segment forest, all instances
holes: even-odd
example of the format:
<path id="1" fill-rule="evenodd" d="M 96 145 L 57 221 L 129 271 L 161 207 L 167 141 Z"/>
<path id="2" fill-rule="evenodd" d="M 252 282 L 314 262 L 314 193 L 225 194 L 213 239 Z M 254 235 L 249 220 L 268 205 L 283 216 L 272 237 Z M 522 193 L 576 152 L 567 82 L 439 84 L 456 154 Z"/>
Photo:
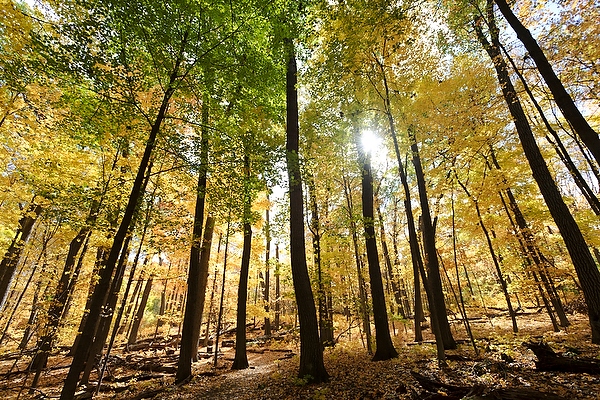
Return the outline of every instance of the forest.
<path id="1" fill-rule="evenodd" d="M 600 136 L 600 4 L 595 0 L 0 0 L 0 393 L 7 399 L 339 399 L 596 399 L 600 390 Z"/>

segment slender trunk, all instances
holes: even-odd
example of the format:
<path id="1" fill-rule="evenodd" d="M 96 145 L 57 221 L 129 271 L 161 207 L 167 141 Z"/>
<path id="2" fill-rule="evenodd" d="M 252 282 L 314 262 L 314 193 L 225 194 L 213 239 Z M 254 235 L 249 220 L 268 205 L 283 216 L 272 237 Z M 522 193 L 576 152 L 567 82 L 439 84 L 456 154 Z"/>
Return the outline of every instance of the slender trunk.
<path id="1" fill-rule="evenodd" d="M 279 243 L 275 243 L 275 247 L 276 261 L 274 275 L 275 273 L 275 308 L 274 331 L 278 331 L 280 327 L 281 300 L 280 299 L 280 271 L 279 248 Z"/>
<path id="2" fill-rule="evenodd" d="M 306 260 L 305 247 L 302 183 L 299 154 L 299 134 L 297 88 L 297 71 L 294 47 L 292 40 L 287 38 L 286 43 L 288 51 L 287 58 L 286 87 L 286 119 L 287 123 L 286 156 L 289 184 L 290 210 L 290 257 L 293 281 L 300 324 L 300 356 L 299 377 L 313 383 L 319 383 L 330 379 L 323 362 L 323 351 L 319 341 L 319 335 L 316 311 Z"/>
<path id="3" fill-rule="evenodd" d="M 39 349 L 32 363 L 32 368 L 37 370 L 36 375 L 40 374 L 42 369 L 46 367 L 47 360 L 58 331 L 65 308 L 68 301 L 69 295 L 74 286 L 77 275 L 73 273 L 77 256 L 89 237 L 92 227 L 95 223 L 100 209 L 100 201 L 94 200 L 84 226 L 78 232 L 70 244 L 62 274 L 56 287 L 55 294 L 48 310 L 46 327 L 45 328 L 46 333 L 42 336 L 38 345 Z"/>
<path id="4" fill-rule="evenodd" d="M 369 154 L 363 154 L 359 147 L 359 157 L 362 162 L 362 208 L 366 250 L 369 267 L 369 272 L 376 337 L 376 350 L 372 360 L 374 361 L 387 360 L 398 356 L 391 339 L 387 314 L 387 310 L 377 248 L 374 222 L 373 191 L 373 178 Z"/>
<path id="5" fill-rule="evenodd" d="M 461 286 L 459 270 L 457 258 L 456 233 L 455 215 L 454 198 L 454 186 L 452 189 L 451 205 L 452 219 L 452 228 L 453 260 L 456 274 L 457 282 L 457 286 L 460 299 L 460 303 L 461 313 L 463 317 L 465 328 L 470 339 L 475 352 L 478 357 L 479 355 L 479 351 L 476 344 L 470 325 L 468 318 Z"/>
<path id="6" fill-rule="evenodd" d="M 269 208 L 265 212 L 265 276 L 263 297 L 265 304 L 265 311 L 266 315 L 264 321 L 264 332 L 266 336 L 271 336 L 271 326 L 269 314 L 270 310 L 269 302 L 270 282 L 270 250 L 271 242 L 270 229 Z M 268 196 L 267 199 L 268 202 Z"/>
<path id="7" fill-rule="evenodd" d="M 600 163 L 600 139 L 598 135 L 583 116 L 575 104 L 573 100 L 556 74 L 541 48 L 533 37 L 530 32 L 521 22 L 512 11 L 506 0 L 494 0 L 502 14 L 513 29 L 527 50 L 529 55 L 534 61 L 539 71 L 551 92 L 557 105 L 566 119 L 570 124 L 581 139 L 586 145 L 598 163 Z"/>
<path id="8" fill-rule="evenodd" d="M 150 221 L 150 215 L 154 202 L 150 201 L 146 211 L 144 226 L 140 240 L 130 271 L 124 294 L 116 317 L 107 349 L 102 363 L 101 364 L 96 393 L 97 394 L 100 389 L 111 351 L 115 341 L 124 312 L 126 304 L 129 299 L 129 294 L 132 282 L 138 265 L 141 252 L 146 236 Z M 151 198 L 154 199 L 154 192 Z"/>
<path id="9" fill-rule="evenodd" d="M 490 44 L 483 34 L 480 20 L 475 21 L 476 32 L 479 40 L 487 52 L 494 64 L 503 94 L 517 130 L 525 155 L 529 162 L 532 172 L 552 216 L 560 232 L 572 261 L 580 282 L 588 308 L 588 314 L 592 335 L 592 343 L 600 344 L 600 274 L 576 221 L 567 207 L 538 147 L 523 110 L 509 76 L 507 66 L 503 59 L 500 51 L 497 30 L 493 18 L 493 10 L 490 3 L 488 9 L 488 22 L 491 26 L 492 36 L 492 44 Z"/>
<path id="10" fill-rule="evenodd" d="M 95 335 L 105 301 L 106 294 L 109 292 L 112 276 L 114 272 L 126 238 L 130 231 L 132 221 L 140 199 L 143 193 L 142 189 L 146 173 L 150 171 L 150 158 L 154 149 L 159 131 L 166 114 L 169 103 L 174 90 L 174 85 L 178 72 L 178 66 L 175 69 L 163 98 L 162 103 L 152 127 L 144 152 L 121 223 L 115 235 L 113 243 L 105 265 L 101 271 L 99 280 L 92 297 L 87 319 L 81 334 L 79 343 L 91 343 Z M 78 347 L 74 354 L 73 360 L 65 381 L 61 394 L 61 400 L 72 399 L 75 393 L 81 372 L 84 368 L 88 353 Z"/>
<path id="11" fill-rule="evenodd" d="M 3 306 L 7 296 L 7 294 L 24 247 L 28 240 L 33 230 L 35 224 L 42 211 L 42 206 L 32 202 L 19 221 L 19 225 L 16 232 L 15 237 L 6 252 L 0 264 L 0 309 Z"/>
<path id="12" fill-rule="evenodd" d="M 313 256 L 314 265 L 317 271 L 317 278 L 318 290 L 317 294 L 318 312 L 318 318 L 320 334 L 320 341 L 323 346 L 333 346 L 334 342 L 332 321 L 329 320 L 327 310 L 326 297 L 322 267 L 321 250 L 321 238 L 320 223 L 314 178 L 310 174 L 307 179 L 308 185 L 311 220 L 309 226 L 312 234 Z"/>
<path id="13" fill-rule="evenodd" d="M 443 343 L 445 349 L 455 349 L 457 346 L 451 331 L 448 319 L 440 273 L 440 269 L 435 242 L 435 228 L 432 222 L 424 174 L 419 153 L 418 147 L 414 133 L 409 127 L 409 136 L 411 141 L 412 159 L 417 180 L 422 216 L 422 228 L 423 245 L 425 252 L 425 263 L 428 273 L 428 282 L 430 286 L 431 293 L 434 304 L 430 304 L 431 312 L 436 314 L 436 318 Z"/>
<path id="14" fill-rule="evenodd" d="M 206 219 L 199 263 L 200 275 L 199 290 L 197 294 L 198 307 L 196 311 L 197 313 L 193 334 L 192 343 L 195 343 L 192 348 L 192 361 L 198 361 L 198 351 L 199 341 L 204 309 L 206 289 L 208 281 L 209 265 L 215 221 L 213 216 L 209 214 Z"/>
<path id="15" fill-rule="evenodd" d="M 213 367 L 217 369 L 218 361 L 219 341 L 220 335 L 222 318 L 224 309 L 225 283 L 226 285 L 226 274 L 228 255 L 228 247 L 230 234 L 231 216 L 231 210 L 227 219 L 227 224 L 225 244 L 224 252 L 223 271 L 221 284 L 221 288 L 219 309 L 216 326 L 215 348 L 214 351 L 214 362 Z"/>
<path id="16" fill-rule="evenodd" d="M 131 236 L 128 236 L 124 242 L 123 249 L 116 267 L 115 274 L 109 292 L 105 301 L 105 306 L 98 325 L 94 339 L 90 347 L 88 359 L 85 365 L 80 382 L 82 384 L 88 384 L 90 373 L 96 361 L 100 361 L 102 355 L 102 351 L 106 342 L 108 335 L 121 288 L 130 251 Z"/>
<path id="17" fill-rule="evenodd" d="M 219 261 L 218 259 L 221 249 L 222 238 L 222 234 L 220 234 L 217 246 L 217 258 L 215 262 L 215 266 L 213 276 L 213 281 L 210 298 L 209 305 L 209 312 L 207 320 L 206 331 L 205 338 L 204 336 L 203 346 L 208 346 L 209 340 L 209 335 L 211 322 L 214 320 L 214 299 L 217 287 L 217 276 L 218 270 L 217 265 Z M 214 222 L 213 225 L 214 228 Z"/>
<path id="18" fill-rule="evenodd" d="M 248 287 L 248 280 L 251 250 L 252 231 L 250 222 L 251 216 L 251 208 L 252 194 L 248 188 L 250 177 L 250 160 L 247 154 L 244 157 L 244 176 L 245 182 L 243 226 L 243 232 L 244 236 L 242 256 L 240 268 L 240 277 L 238 289 L 237 306 L 237 316 L 236 333 L 235 354 L 232 369 L 244 369 L 249 367 L 248 363 L 246 349 L 246 327 Z"/>
<path id="19" fill-rule="evenodd" d="M 136 344 L 139 328 L 141 324 L 148 299 L 152 288 L 153 280 L 155 275 L 151 274 L 147 281 L 139 304 L 137 310 L 128 339 L 128 345 Z M 144 266 L 147 264 L 149 257 L 147 257 L 144 262 Z"/>
<path id="20" fill-rule="evenodd" d="M 354 218 L 352 193 L 349 179 L 344 175 L 343 177 L 344 189 L 349 217 L 356 265 L 359 291 L 359 311 L 363 323 L 363 327 L 366 337 L 366 342 L 368 354 L 373 354 L 372 346 L 369 309 L 368 306 L 366 290 L 362 270 L 362 261 L 360 255 L 358 240 L 356 223 Z"/>
<path id="21" fill-rule="evenodd" d="M 553 139 L 546 135 L 546 139 L 554 148 L 557 154 L 567 169 L 586 200 L 595 214 L 600 216 L 600 201 L 583 176 L 573 161 L 558 134 L 549 123 L 542 109 L 523 76 L 505 48 L 501 46 L 504 53 L 520 80 L 527 94 L 538 113 L 548 131 Z M 592 162 L 590 165 L 595 166 Z"/>
<path id="22" fill-rule="evenodd" d="M 392 139 L 398 166 L 398 170 L 405 195 L 404 206 L 407 219 L 407 227 L 409 235 L 409 243 L 413 268 L 415 295 L 415 341 L 421 341 L 423 336 L 419 337 L 420 329 L 417 325 L 421 323 L 420 316 L 417 307 L 422 311 L 422 305 L 420 297 L 420 285 L 418 281 L 420 272 L 423 268 L 423 262 L 419 246 L 416 227 L 412 210 L 412 205 L 410 192 L 407 177 L 399 147 L 394 118 L 392 114 L 386 75 L 382 64 L 376 59 L 382 72 L 383 80 L 386 93 L 383 99 L 390 132 Z M 441 337 L 436 342 L 442 343 Z M 429 307 L 436 307 L 433 303 Z"/>
<path id="23" fill-rule="evenodd" d="M 383 216 L 381 212 L 381 208 L 379 202 L 377 204 L 377 213 L 379 222 L 380 238 L 381 243 L 382 247 L 383 256 L 386 267 L 389 282 L 390 282 L 397 308 L 401 311 L 400 313 L 403 318 L 406 318 L 406 314 L 403 307 L 402 298 L 398 285 L 398 281 L 394 275 L 391 259 L 388 248 L 387 244 L 386 235 L 384 224 Z"/>

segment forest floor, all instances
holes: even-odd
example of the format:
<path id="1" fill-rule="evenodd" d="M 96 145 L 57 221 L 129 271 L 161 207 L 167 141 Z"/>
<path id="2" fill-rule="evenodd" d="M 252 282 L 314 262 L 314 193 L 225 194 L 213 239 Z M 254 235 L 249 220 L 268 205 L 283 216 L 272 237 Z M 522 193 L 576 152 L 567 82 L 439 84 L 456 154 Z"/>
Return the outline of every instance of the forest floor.
<path id="1" fill-rule="evenodd" d="M 218 368 L 214 369 L 205 348 L 201 349 L 201 360 L 193 365 L 194 377 L 189 383 L 178 387 L 173 384 L 177 354 L 172 347 L 161 345 L 128 352 L 119 347 L 113 351 L 106 376 L 96 399 L 119 399 L 128 400 L 150 398 L 163 400 L 200 399 L 411 399 L 455 398 L 442 390 L 437 393 L 426 392 L 410 373 L 415 372 L 450 385 L 480 388 L 478 393 L 483 395 L 499 388 L 517 389 L 512 394 L 533 389 L 567 399 L 600 399 L 600 376 L 583 373 L 541 372 L 536 370 L 536 357 L 522 343 L 545 341 L 559 354 L 574 358 L 599 358 L 598 346 L 592 345 L 587 317 L 579 314 L 569 316 L 572 325 L 564 331 L 554 333 L 545 314 L 529 310 L 518 317 L 519 334 L 512 334 L 510 318 L 504 314 L 489 318 L 480 318 L 470 321 L 481 356 L 477 357 L 460 321 L 453 321 L 453 333 L 460 343 L 457 350 L 447 351 L 448 365 L 442 368 L 438 365 L 435 348 L 429 329 L 424 332 L 425 342 L 418 344 L 411 341 L 413 333 L 408 324 L 396 323 L 397 332 L 392 338 L 400 357 L 387 361 L 371 362 L 356 330 L 352 337 L 342 336 L 334 348 L 326 348 L 324 354 L 325 366 L 331 377 L 328 383 L 310 385 L 297 378 L 299 348 L 296 334 L 289 334 L 278 340 L 262 341 L 259 330 L 249 330 L 248 357 L 250 368 L 238 371 L 230 370 L 235 351 L 232 347 L 223 347 Z M 19 360 L 0 357 L 0 394 L 3 399 L 25 399 L 58 398 L 71 359 L 61 353 L 51 358 L 49 369 L 42 374 L 39 388 L 32 394 L 24 387 L 31 382 L 32 374 L 14 372 L 26 370 L 28 356 Z M 90 387 L 96 387 L 94 371 Z M 492 398 L 516 398 L 497 396 Z"/>

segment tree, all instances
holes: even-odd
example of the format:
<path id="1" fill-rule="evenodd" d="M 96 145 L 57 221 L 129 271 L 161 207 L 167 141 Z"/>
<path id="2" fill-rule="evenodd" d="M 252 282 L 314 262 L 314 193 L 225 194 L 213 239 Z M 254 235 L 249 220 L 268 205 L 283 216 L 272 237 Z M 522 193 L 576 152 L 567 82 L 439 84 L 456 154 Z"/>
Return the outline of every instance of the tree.
<path id="1" fill-rule="evenodd" d="M 513 29 L 527 50 L 529 55 L 535 62 L 536 66 L 554 97 L 554 100 L 564 116 L 581 139 L 586 145 L 598 163 L 600 163 L 600 139 L 597 133 L 589 124 L 575 104 L 573 100 L 556 74 L 541 48 L 533 37 L 530 32 L 521 22 L 512 11 L 506 0 L 494 0 L 502 14 Z"/>
<path id="2" fill-rule="evenodd" d="M 488 54 L 494 65 L 504 98 L 506 102 L 520 139 L 523 150 L 531 168 L 533 176 L 564 241 L 578 276 L 585 297 L 592 334 L 592 343 L 600 344 L 600 274 L 578 225 L 565 203 L 541 153 L 508 73 L 508 68 L 501 53 L 498 36 L 498 30 L 493 12 L 493 3 L 488 0 L 486 7 L 486 20 L 491 38 L 491 42 L 485 37 L 483 31 L 484 17 L 480 15 L 473 22 L 478 39 Z"/>
<path id="3" fill-rule="evenodd" d="M 251 220 L 252 215 L 251 210 L 252 192 L 250 186 L 250 158 L 247 152 L 244 156 L 244 178 L 243 222 L 242 221 L 244 239 L 243 243 L 242 258 L 240 268 L 240 278 L 238 287 L 237 310 L 236 338 L 235 355 L 232 369 L 243 369 L 248 368 L 248 363 L 246 351 L 246 306 L 248 286 L 248 278 L 250 262 L 250 257 L 252 233 Z"/>
<path id="4" fill-rule="evenodd" d="M 371 166 L 370 155 L 362 150 L 359 144 L 357 144 L 357 148 L 360 160 L 362 161 L 362 207 L 365 242 L 369 267 L 369 274 L 372 297 L 374 318 L 376 334 L 376 350 L 372 360 L 375 361 L 387 360 L 399 356 L 393 345 L 389 330 L 385 297 L 377 248 L 375 230 L 375 224 L 373 200 L 373 178 Z M 357 141 L 358 142 L 358 135 L 356 131 Z"/>
<path id="5" fill-rule="evenodd" d="M 300 364 L 298 376 L 312 383 L 320 383 L 328 380 L 329 376 L 324 366 L 322 348 L 320 344 L 315 304 L 307 268 L 305 249 L 302 180 L 300 168 L 297 84 L 297 69 L 295 56 L 294 45 L 291 39 L 286 39 L 287 60 L 286 83 L 286 116 L 287 127 L 286 158 L 289 184 L 290 212 L 290 258 L 292 269 L 292 274 L 300 324 L 300 339 L 301 345 Z"/>

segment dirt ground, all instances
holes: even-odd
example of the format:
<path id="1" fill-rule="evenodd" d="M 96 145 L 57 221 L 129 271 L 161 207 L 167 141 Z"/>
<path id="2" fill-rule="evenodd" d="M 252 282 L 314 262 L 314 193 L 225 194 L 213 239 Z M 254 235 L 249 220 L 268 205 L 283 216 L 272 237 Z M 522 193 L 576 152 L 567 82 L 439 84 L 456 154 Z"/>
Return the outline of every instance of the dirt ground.
<path id="1" fill-rule="evenodd" d="M 396 335 L 392 336 L 400 357 L 388 361 L 372 362 L 358 337 L 358 331 L 353 332 L 351 337 L 341 337 L 335 348 L 326 348 L 324 355 L 325 365 L 331 377 L 327 384 L 309 385 L 296 377 L 299 362 L 297 336 L 292 333 L 280 340 L 248 342 L 248 360 L 251 368 L 239 371 L 230 370 L 234 354 L 233 347 L 223 347 L 218 369 L 212 368 L 213 358 L 209 358 L 205 348 L 201 349 L 202 359 L 193 365 L 194 377 L 188 384 L 178 387 L 173 385 L 177 353 L 174 348 L 158 344 L 133 352 L 124 352 L 123 348 L 115 349 L 109 363 L 108 372 L 95 399 L 136 399 L 151 398 L 164 400 L 191 399 L 386 399 L 452 398 L 442 391 L 436 394 L 426 393 L 411 374 L 411 370 L 451 385 L 483 387 L 483 394 L 499 388 L 531 389 L 569 399 L 600 399 L 600 376 L 582 373 L 540 372 L 535 369 L 536 356 L 523 346 L 523 342 L 544 340 L 558 353 L 575 359 L 585 357 L 599 359 L 598 346 L 591 344 L 587 317 L 582 315 L 569 316 L 572 326 L 558 333 L 553 332 L 546 316 L 542 313 L 530 312 L 519 316 L 519 334 L 512 334 L 510 319 L 504 314 L 491 318 L 479 318 L 471 322 L 480 356 L 476 356 L 472 346 L 464 334 L 465 330 L 459 321 L 453 322 L 453 332 L 460 345 L 457 350 L 447 351 L 448 367 L 440 368 L 436 359 L 435 348 L 429 330 L 425 330 L 425 342 L 420 344 L 412 343 L 412 331 L 408 324 L 396 323 Z M 6 399 L 58 398 L 71 359 L 61 353 L 51 358 L 50 368 L 41 376 L 39 388 L 31 395 L 26 387 L 31 381 L 32 375 L 24 372 L 30 356 L 11 358 L 6 355 L 0 358 L 0 394 Z M 249 339 L 261 335 L 259 330 L 249 331 Z M 91 381 L 89 387 L 96 388 L 96 381 Z M 93 372 L 92 380 L 98 379 Z"/>

